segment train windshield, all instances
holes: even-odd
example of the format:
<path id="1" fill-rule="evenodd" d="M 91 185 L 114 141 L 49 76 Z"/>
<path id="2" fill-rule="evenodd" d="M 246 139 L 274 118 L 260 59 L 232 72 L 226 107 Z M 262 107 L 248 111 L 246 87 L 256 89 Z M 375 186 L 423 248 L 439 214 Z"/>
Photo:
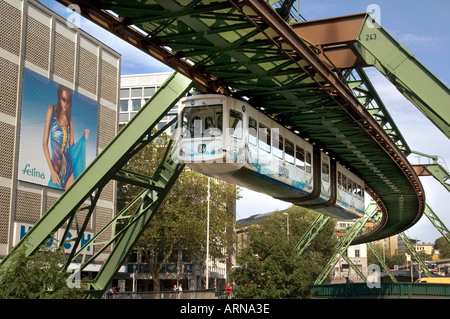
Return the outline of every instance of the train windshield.
<path id="1" fill-rule="evenodd" d="M 217 105 L 211 105 L 198 107 L 185 107 L 182 112 L 183 124 L 183 138 L 212 137 L 222 136 L 223 109 L 221 104 Z"/>

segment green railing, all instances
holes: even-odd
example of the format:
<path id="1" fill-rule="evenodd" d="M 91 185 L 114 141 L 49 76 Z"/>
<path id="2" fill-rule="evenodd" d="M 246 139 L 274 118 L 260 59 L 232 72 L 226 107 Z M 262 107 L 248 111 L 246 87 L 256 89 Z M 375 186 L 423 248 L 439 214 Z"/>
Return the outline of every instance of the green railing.
<path id="1" fill-rule="evenodd" d="M 372 299 L 377 298 L 381 299 L 396 298 L 400 299 L 411 298 L 431 298 L 435 299 L 440 298 L 450 298 L 450 285 L 446 284 L 405 283 L 381 283 L 380 288 L 370 288 L 366 283 L 354 283 L 350 284 L 330 284 L 316 285 L 312 286 L 312 291 L 315 298 L 367 298 Z"/>

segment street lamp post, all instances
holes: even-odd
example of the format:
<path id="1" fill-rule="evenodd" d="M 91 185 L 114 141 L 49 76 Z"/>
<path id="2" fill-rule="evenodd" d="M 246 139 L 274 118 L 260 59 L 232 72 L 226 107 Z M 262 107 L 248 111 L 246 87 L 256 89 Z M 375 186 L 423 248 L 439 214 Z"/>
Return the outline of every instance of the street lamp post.
<path id="1" fill-rule="evenodd" d="M 285 216 L 287 216 L 287 235 L 289 239 L 289 231 L 290 233 L 289 228 L 289 213 L 284 213 Z"/>
<path id="2" fill-rule="evenodd" d="M 205 289 L 209 289 L 209 266 L 208 268 L 209 260 L 209 229 L 210 209 L 210 179 L 208 176 L 208 184 L 207 203 L 207 234 L 206 251 L 205 270 L 205 277 L 206 285 Z"/>

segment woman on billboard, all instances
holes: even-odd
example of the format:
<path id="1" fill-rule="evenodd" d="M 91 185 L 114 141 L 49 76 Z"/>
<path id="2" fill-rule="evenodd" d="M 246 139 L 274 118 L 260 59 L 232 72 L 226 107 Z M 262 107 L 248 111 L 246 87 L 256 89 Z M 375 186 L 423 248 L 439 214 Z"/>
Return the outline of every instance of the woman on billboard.
<path id="1" fill-rule="evenodd" d="M 64 189 L 67 189 L 74 181 L 78 175 L 78 165 L 85 165 L 85 144 L 89 134 L 89 129 L 86 129 L 78 142 L 74 144 L 74 125 L 71 118 L 72 98 L 72 90 L 60 84 L 57 91 L 57 104 L 48 106 L 43 137 L 43 148 L 45 157 L 51 173 L 51 179 L 48 186 Z M 49 138 L 50 140 L 50 150 L 49 147 Z M 85 167 L 81 168 L 81 172 Z"/>

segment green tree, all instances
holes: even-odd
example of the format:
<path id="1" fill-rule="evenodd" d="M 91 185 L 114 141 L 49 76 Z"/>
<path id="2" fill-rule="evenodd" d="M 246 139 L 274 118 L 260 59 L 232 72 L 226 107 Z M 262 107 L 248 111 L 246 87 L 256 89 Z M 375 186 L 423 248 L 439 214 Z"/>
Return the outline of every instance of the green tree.
<path id="1" fill-rule="evenodd" d="M 232 279 L 238 284 L 232 289 L 235 297 L 249 299 L 271 299 L 306 298 L 310 296 L 310 287 L 318 276 L 327 262 L 334 252 L 336 242 L 334 235 L 335 223 L 329 222 L 309 248 L 300 257 L 294 248 L 316 217 L 318 213 L 297 206 L 293 206 L 284 212 L 277 212 L 267 217 L 259 223 L 248 227 L 249 239 L 248 246 L 243 249 L 236 260 L 240 268 L 232 273 Z M 289 237 L 287 233 L 287 217 L 285 213 L 289 214 Z"/>
<path id="2" fill-rule="evenodd" d="M 205 259 L 206 246 L 208 177 L 190 170 L 185 170 L 180 176 L 148 227 L 139 240 L 136 247 L 149 263 L 150 271 L 153 278 L 154 290 L 159 292 L 158 278 L 161 269 L 169 259 L 180 250 L 183 250 L 184 257 L 196 263 L 202 263 Z M 232 244 L 233 217 L 231 213 L 230 199 L 236 196 L 236 190 L 235 186 L 211 178 L 210 185 L 210 237 L 209 254 L 211 258 L 222 261 L 226 257 L 224 253 Z"/>
<path id="3" fill-rule="evenodd" d="M 434 247 L 439 250 L 439 258 L 441 259 L 450 258 L 450 244 L 446 238 L 442 236 L 435 241 L 435 245 Z M 446 235 L 449 236 L 449 234 Z"/>
<path id="4" fill-rule="evenodd" d="M 84 297 L 82 288 L 76 288 L 74 283 L 69 279 L 68 281 L 69 274 L 61 268 L 65 261 L 65 256 L 62 248 L 55 250 L 43 245 L 35 254 L 25 257 L 24 247 L 11 257 L 11 265 L 8 269 L 0 268 L 0 282 L 2 283 L 0 293 L 0 299 L 76 299 Z"/>
<path id="5" fill-rule="evenodd" d="M 141 236 L 135 247 L 149 264 L 150 271 L 153 278 L 154 290 L 159 292 L 159 283 L 158 278 L 161 269 L 169 259 L 175 259 L 179 250 L 183 250 L 184 258 L 188 258 L 194 262 L 203 262 L 205 258 L 208 182 L 208 177 L 186 168 L 181 174 L 148 226 Z M 234 185 L 210 178 L 210 239 L 209 254 L 212 259 L 225 259 L 224 250 L 231 246 L 233 223 L 233 206 L 237 197 L 238 190 Z M 151 176 L 161 161 L 166 150 L 169 139 L 168 135 L 162 134 L 158 141 L 144 148 L 133 157 L 127 164 L 125 169 L 147 176 Z M 119 183 L 118 198 L 118 208 L 121 209 L 143 189 L 129 184 Z"/>

